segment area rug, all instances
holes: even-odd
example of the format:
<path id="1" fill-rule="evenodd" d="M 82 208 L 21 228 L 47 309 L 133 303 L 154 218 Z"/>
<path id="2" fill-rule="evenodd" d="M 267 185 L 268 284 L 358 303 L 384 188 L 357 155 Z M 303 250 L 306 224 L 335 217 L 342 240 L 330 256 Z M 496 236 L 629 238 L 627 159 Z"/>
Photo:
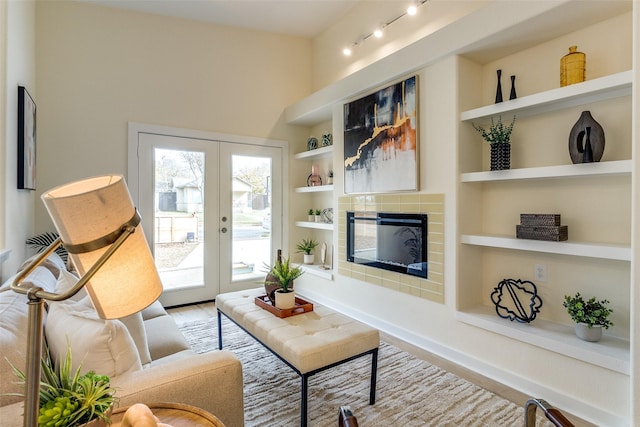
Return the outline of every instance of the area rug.
<path id="1" fill-rule="evenodd" d="M 480 426 L 524 426 L 524 409 L 465 380 L 417 358 L 383 341 L 379 353 L 377 396 L 376 405 L 368 405 L 371 361 L 370 357 L 361 358 L 312 376 L 309 380 L 309 398 L 308 425 L 312 427 L 336 427 L 339 406 L 350 405 L 361 427 Z M 301 378 L 286 365 L 229 320 L 223 317 L 223 347 L 232 351 L 242 361 L 244 382 L 245 426 L 250 427 L 275 427 L 300 425 L 300 398 Z M 180 324 L 180 329 L 193 349 L 200 354 L 218 349 L 217 330 L 217 318 Z M 540 419 L 538 425 L 553 425 Z"/>

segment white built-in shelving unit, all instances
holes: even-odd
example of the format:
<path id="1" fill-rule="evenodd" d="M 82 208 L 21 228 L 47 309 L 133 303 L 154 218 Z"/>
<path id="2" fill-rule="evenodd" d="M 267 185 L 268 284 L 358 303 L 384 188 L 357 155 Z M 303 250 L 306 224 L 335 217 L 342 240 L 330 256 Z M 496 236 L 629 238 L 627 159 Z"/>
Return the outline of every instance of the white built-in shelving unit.
<path id="1" fill-rule="evenodd" d="M 529 324 L 505 321 L 497 316 L 493 308 L 478 300 L 477 304 L 463 304 L 455 314 L 459 320 L 485 329 L 624 374 L 630 374 L 630 354 L 629 341 L 608 335 L 598 344 L 586 343 L 576 338 L 572 327 L 555 322 L 537 319 Z M 632 71 L 627 71 L 531 95 L 501 103 L 489 105 L 462 112 L 460 116 L 461 122 L 494 118 L 502 114 L 513 115 L 521 118 L 628 96 L 632 93 Z M 582 241 L 569 241 L 555 242 L 519 239 L 514 236 L 462 232 L 459 238 L 460 243 L 464 246 L 536 253 L 556 254 L 562 256 L 579 257 L 630 263 L 633 255 L 629 244 L 616 244 Z M 549 180 L 562 187 L 564 180 L 588 177 L 598 177 L 602 179 L 619 176 L 631 177 L 633 166 L 631 159 L 597 163 L 543 166 L 500 171 L 473 171 L 460 173 L 460 185 L 478 185 L 508 183 L 527 183 L 536 180 Z M 478 187 L 475 191 L 479 201 L 483 200 L 485 189 Z M 461 290 L 474 288 L 474 283 L 462 283 Z M 463 202 L 462 209 L 473 209 L 473 202 Z M 482 256 L 482 252 L 475 251 L 467 260 Z"/>

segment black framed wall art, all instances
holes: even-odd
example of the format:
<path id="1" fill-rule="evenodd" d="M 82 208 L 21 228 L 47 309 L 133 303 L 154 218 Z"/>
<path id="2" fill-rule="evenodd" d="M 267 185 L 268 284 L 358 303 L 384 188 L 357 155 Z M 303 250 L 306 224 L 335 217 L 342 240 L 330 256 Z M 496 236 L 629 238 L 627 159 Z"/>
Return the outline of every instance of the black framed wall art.
<path id="1" fill-rule="evenodd" d="M 418 191 L 418 143 L 417 76 L 413 76 L 344 105 L 344 194 L 395 192 L 400 191 Z"/>
<path id="2" fill-rule="evenodd" d="M 17 188 L 21 189 L 36 190 L 36 105 L 25 87 L 19 85 L 18 90 L 18 137 Z"/>

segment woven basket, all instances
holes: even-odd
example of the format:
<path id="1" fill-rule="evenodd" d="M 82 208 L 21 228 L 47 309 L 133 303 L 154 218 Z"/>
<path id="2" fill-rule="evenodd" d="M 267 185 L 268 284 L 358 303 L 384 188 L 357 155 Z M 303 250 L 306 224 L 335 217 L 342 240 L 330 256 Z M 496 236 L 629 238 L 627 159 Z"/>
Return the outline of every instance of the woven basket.
<path id="1" fill-rule="evenodd" d="M 520 214 L 520 224 L 527 226 L 561 226 L 561 214 Z"/>
<path id="2" fill-rule="evenodd" d="M 568 240 L 568 226 L 536 226 L 516 225 L 516 237 L 522 239 L 527 239 L 547 241 L 564 241 Z"/>

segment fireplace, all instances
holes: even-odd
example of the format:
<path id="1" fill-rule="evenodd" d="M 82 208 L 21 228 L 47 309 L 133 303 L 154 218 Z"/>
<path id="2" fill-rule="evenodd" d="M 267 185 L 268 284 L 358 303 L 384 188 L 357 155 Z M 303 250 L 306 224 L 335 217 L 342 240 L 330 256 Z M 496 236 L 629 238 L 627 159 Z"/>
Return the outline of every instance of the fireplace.
<path id="1" fill-rule="evenodd" d="M 386 212 L 367 212 L 347 211 L 347 228 L 346 232 L 347 242 L 347 261 L 354 263 L 426 278 L 428 269 L 427 258 L 427 244 L 428 218 L 427 214 L 392 213 Z"/>

